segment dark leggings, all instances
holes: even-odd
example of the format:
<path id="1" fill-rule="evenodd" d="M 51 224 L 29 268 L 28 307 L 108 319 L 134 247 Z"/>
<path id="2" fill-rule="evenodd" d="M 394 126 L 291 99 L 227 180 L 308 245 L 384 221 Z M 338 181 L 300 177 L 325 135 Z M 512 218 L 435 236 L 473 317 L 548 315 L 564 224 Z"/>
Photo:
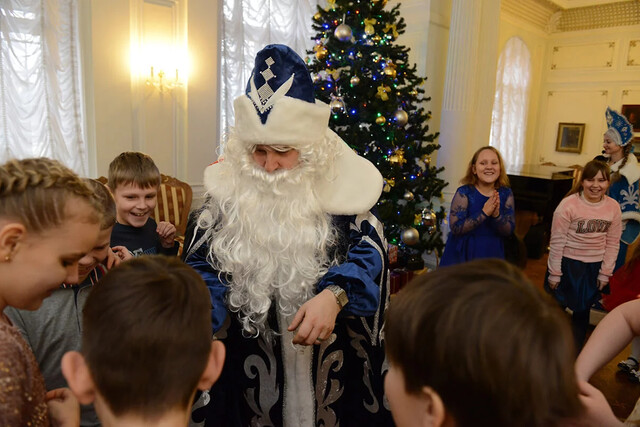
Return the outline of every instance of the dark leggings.
<path id="1" fill-rule="evenodd" d="M 590 313 L 590 309 L 582 311 L 574 311 L 571 319 L 572 323 L 572 327 L 576 348 L 576 354 L 579 354 L 584 344 L 587 332 L 589 325 Z"/>

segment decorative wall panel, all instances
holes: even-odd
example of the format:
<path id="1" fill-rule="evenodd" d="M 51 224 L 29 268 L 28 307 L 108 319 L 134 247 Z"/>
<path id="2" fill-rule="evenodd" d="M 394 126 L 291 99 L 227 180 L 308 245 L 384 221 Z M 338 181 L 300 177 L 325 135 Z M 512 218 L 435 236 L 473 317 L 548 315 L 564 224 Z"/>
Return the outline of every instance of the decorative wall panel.
<path id="1" fill-rule="evenodd" d="M 579 69 L 606 69 L 614 66 L 614 62 L 616 47 L 616 41 L 602 41 L 604 42 L 577 44 L 575 45 L 556 45 L 552 47 L 551 53 L 550 70 L 556 70 Z"/>

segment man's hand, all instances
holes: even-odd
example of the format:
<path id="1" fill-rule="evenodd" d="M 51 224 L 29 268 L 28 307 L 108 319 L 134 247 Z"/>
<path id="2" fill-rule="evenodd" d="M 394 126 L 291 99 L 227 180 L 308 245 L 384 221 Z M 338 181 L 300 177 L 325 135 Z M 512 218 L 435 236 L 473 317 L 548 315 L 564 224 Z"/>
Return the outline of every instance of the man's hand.
<path id="1" fill-rule="evenodd" d="M 80 408 L 77 400 L 69 388 L 59 388 L 46 392 L 45 399 L 48 409 L 53 427 L 75 427 L 80 425 Z"/>
<path id="2" fill-rule="evenodd" d="M 326 339 L 330 336 L 335 326 L 335 321 L 340 309 L 335 296 L 330 290 L 324 290 L 302 305 L 296 314 L 292 322 L 287 329 L 292 332 L 297 328 L 297 332 L 293 339 L 294 344 L 308 345 L 317 344 Z"/>
<path id="3" fill-rule="evenodd" d="M 176 227 L 169 222 L 162 221 L 157 224 L 157 229 L 156 231 L 159 235 L 162 247 L 167 248 L 171 248 L 174 246 L 174 242 L 176 233 Z"/>

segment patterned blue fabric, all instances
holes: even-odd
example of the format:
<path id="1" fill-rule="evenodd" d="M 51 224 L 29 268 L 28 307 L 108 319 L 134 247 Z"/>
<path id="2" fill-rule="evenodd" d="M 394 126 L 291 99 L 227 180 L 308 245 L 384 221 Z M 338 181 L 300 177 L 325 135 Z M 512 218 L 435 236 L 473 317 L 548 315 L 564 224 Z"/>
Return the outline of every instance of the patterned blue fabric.
<path id="1" fill-rule="evenodd" d="M 314 345 L 311 367 L 315 398 L 314 406 L 317 426 L 393 426 L 392 417 L 384 401 L 383 374 L 388 370 L 384 353 L 383 334 L 384 310 L 389 300 L 389 287 L 386 245 L 381 224 L 372 212 L 354 216 L 333 216 L 340 237 L 337 247 L 333 248 L 341 263 L 332 267 L 317 285 L 317 293 L 333 283 L 347 291 L 349 302 L 338 315 L 332 337 L 318 345 Z M 282 348 L 291 343 L 283 343 L 279 334 L 270 342 L 261 337 L 256 338 L 244 336 L 237 313 L 227 311 L 225 302 L 226 286 L 219 275 L 206 260 L 207 248 L 206 241 L 194 252 L 187 248 L 186 262 L 202 275 L 210 291 L 212 306 L 212 324 L 217 337 L 226 345 L 227 356 L 221 377 L 206 396 L 200 396 L 192 411 L 191 422 L 204 426 L 283 425 L 283 403 L 286 392 Z M 281 330 L 273 303 L 267 321 L 271 329 L 277 333 Z M 202 232 L 186 241 L 199 242 Z"/>
<path id="2" fill-rule="evenodd" d="M 481 193 L 472 185 L 466 185 L 458 188 L 452 202 L 449 217 L 450 232 L 440 264 L 442 266 L 457 264 L 480 258 L 505 258 L 503 239 L 511 234 L 515 227 L 514 199 L 512 191 L 507 187 L 500 187 L 498 191 L 500 200 L 500 215 L 496 218 L 486 216 L 482 211 L 483 206 L 489 198 Z"/>
<path id="3" fill-rule="evenodd" d="M 637 180 L 630 185 L 627 179 L 623 174 L 619 174 L 617 180 L 611 184 L 608 195 L 618 202 L 622 211 L 623 225 L 623 230 L 620 243 L 620 248 L 614 271 L 624 265 L 627 252 L 628 245 L 634 242 L 640 233 L 640 223 L 637 218 L 640 216 L 639 195 L 639 183 Z"/>

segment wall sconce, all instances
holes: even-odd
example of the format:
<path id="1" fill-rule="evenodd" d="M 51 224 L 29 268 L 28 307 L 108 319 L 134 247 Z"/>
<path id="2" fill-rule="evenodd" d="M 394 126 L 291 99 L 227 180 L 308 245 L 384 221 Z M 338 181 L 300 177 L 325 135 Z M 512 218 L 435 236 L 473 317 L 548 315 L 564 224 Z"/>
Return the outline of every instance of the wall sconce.
<path id="1" fill-rule="evenodd" d="M 165 71 L 161 69 L 156 73 L 154 72 L 154 68 L 152 65 L 150 68 L 150 74 L 146 81 L 146 85 L 158 89 L 159 92 L 162 93 L 173 91 L 177 87 L 182 87 L 184 84 L 180 81 L 179 76 L 179 72 L 177 68 L 175 70 L 175 77 L 171 77 L 166 75 Z"/>

